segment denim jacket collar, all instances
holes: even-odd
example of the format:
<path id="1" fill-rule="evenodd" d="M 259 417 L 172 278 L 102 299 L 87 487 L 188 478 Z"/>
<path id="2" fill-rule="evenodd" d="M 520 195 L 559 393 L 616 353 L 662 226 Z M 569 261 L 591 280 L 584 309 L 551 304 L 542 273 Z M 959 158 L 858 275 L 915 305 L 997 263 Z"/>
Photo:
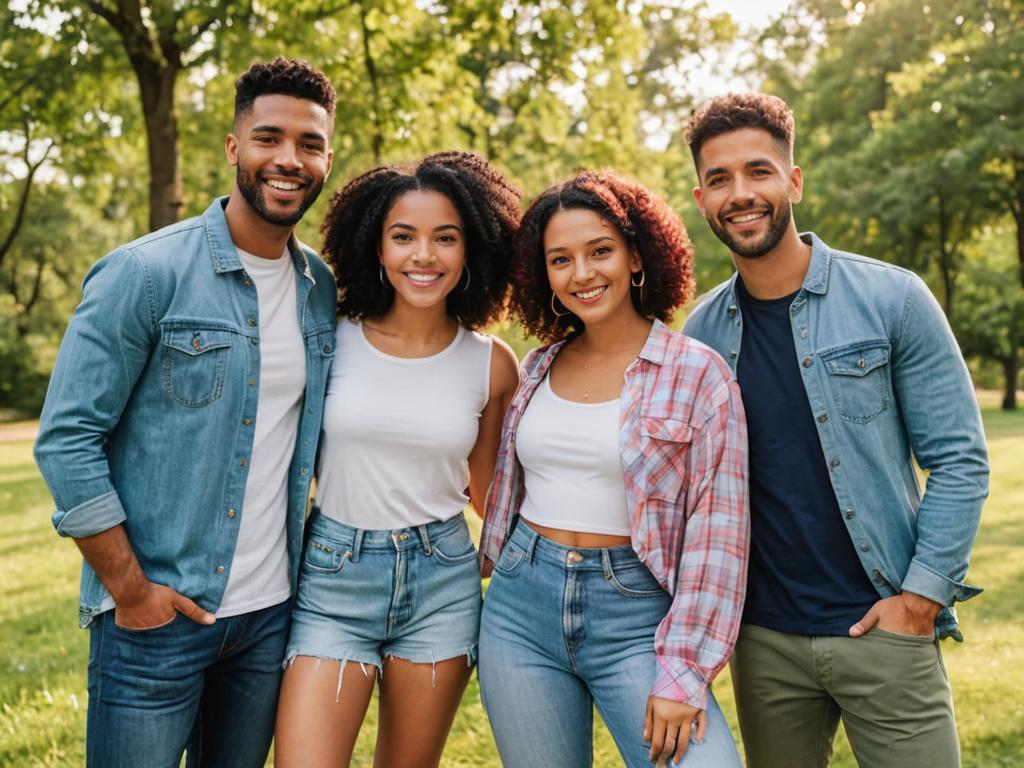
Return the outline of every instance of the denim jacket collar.
<path id="1" fill-rule="evenodd" d="M 812 247 L 811 259 L 801 289 L 809 293 L 823 295 L 827 293 L 832 262 L 832 251 L 814 232 L 806 232 L 799 235 L 801 240 Z M 737 292 L 736 283 L 740 276 L 735 270 L 728 282 L 729 301 L 727 305 L 727 310 L 730 317 L 734 316 L 737 310 Z"/>
<path id="2" fill-rule="evenodd" d="M 230 197 L 224 196 L 215 199 L 202 215 L 208 238 L 214 269 L 217 274 L 242 270 L 244 267 L 238 255 L 237 248 L 231 237 L 224 212 Z M 314 285 L 316 284 L 306 254 L 293 233 L 289 239 L 287 247 L 297 271 Z"/>

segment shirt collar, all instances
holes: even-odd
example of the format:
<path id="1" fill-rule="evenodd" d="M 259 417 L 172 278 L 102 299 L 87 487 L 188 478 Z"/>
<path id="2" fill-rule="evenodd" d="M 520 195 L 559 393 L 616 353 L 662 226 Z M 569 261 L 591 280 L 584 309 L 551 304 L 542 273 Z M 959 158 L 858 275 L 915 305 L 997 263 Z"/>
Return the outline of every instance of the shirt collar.
<path id="1" fill-rule="evenodd" d="M 203 218 L 207 234 L 215 272 L 222 273 L 243 270 L 244 266 L 238 256 L 237 249 L 231 238 L 224 211 L 230 197 L 224 196 L 215 199 L 204 213 Z M 286 244 L 297 271 L 315 285 L 315 281 L 306 253 L 293 233 Z"/>

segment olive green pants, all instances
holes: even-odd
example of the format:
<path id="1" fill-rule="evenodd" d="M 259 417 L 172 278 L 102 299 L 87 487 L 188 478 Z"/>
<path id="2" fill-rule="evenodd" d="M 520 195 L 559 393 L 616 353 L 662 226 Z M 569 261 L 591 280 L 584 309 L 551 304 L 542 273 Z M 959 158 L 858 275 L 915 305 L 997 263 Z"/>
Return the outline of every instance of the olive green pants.
<path id="1" fill-rule="evenodd" d="M 957 768 L 961 762 L 950 688 L 937 640 L 904 636 L 875 629 L 862 638 L 797 636 L 743 624 L 730 665 L 748 768 L 824 768 L 831 758 L 833 740 L 840 717 L 859 765 L 863 768 Z"/>

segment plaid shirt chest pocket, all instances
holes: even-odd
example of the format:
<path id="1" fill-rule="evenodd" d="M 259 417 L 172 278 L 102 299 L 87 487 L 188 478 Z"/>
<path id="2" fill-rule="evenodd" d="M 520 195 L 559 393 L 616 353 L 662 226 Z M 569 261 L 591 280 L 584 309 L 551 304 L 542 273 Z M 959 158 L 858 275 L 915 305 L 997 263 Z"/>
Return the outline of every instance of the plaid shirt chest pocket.
<path id="1" fill-rule="evenodd" d="M 694 431 L 688 423 L 682 420 L 667 417 L 643 416 L 640 422 L 640 471 L 645 477 L 644 490 L 647 499 L 675 502 L 689 485 L 689 453 Z"/>

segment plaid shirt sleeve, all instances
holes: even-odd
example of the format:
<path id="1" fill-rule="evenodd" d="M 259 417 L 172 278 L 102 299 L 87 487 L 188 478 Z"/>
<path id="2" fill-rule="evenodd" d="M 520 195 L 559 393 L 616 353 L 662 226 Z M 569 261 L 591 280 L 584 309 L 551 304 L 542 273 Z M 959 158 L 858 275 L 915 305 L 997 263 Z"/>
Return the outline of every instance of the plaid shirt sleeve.
<path id="1" fill-rule="evenodd" d="M 749 547 L 749 515 L 746 424 L 739 390 L 735 380 L 727 375 L 708 394 L 707 418 L 702 428 L 696 428 L 688 456 L 690 484 L 679 497 L 685 500 L 685 529 L 672 606 L 655 633 L 655 650 L 660 669 L 651 694 L 706 709 L 708 684 L 724 666 L 732 653 L 739 629 L 745 593 Z"/>

